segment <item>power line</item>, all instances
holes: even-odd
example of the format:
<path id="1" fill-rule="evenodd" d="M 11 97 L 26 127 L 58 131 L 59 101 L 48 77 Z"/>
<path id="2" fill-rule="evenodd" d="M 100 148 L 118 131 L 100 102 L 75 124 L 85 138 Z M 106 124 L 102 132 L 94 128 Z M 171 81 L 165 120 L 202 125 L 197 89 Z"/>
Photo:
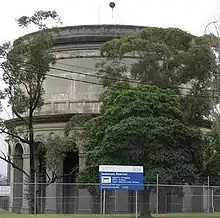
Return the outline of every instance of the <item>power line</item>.
<path id="1" fill-rule="evenodd" d="M 92 77 L 100 79 L 106 79 L 110 80 L 115 81 L 115 79 L 110 77 L 100 76 L 102 75 L 96 75 L 88 73 L 76 71 L 64 69 L 65 68 L 60 68 L 51 66 L 49 69 L 55 70 L 63 72 L 66 72 L 72 74 L 76 74 L 86 76 Z M 138 81 L 130 80 L 126 80 L 120 79 L 120 82 L 128 82 L 136 84 L 145 85 L 147 84 L 139 82 Z M 66 64 L 64 62 L 63 65 L 69 66 L 76 67 L 89 70 L 94 70 L 94 69 L 86 67 L 76 65 Z M 34 66 L 40 66 L 40 67 L 42 66 L 38 64 L 26 63 L 28 62 L 24 62 L 22 63 Z M 15 62 L 21 63 L 20 61 L 13 59 L 8 58 L 8 60 L 17 61 Z M 54 75 L 53 77 L 56 77 L 61 79 L 63 78 L 67 79 L 67 78 L 60 76 L 56 76 Z M 85 82 L 86 81 L 75 79 L 73 79 L 75 81 L 81 82 Z M 1 59 L 6 59 L 7 61 L 7 58 L 0 56 Z M 180 89 L 188 89 L 192 90 L 193 89 L 187 88 L 181 88 L 180 86 Z M 100 84 L 93 82 L 98 85 L 102 85 L 104 84 Z M 61 64 L 63 63 L 58 62 L 57 63 Z M 73 80 L 70 77 L 69 79 L 71 80 Z M 52 77 L 52 76 L 51 75 L 47 74 L 48 75 Z M 107 72 L 106 70 L 105 72 Z"/>
<path id="2" fill-rule="evenodd" d="M 86 75 L 89 76 L 97 78 L 105 79 L 114 81 L 116 79 L 112 78 L 99 75 L 89 74 L 90 73 L 77 72 L 76 74 Z M 72 67 L 74 67 L 84 69 L 94 71 L 95 69 L 87 67 L 76 65 L 64 63 L 62 63 L 58 61 L 56 63 L 60 64 L 61 65 Z M 127 82 L 136 84 L 145 85 L 147 84 L 145 83 L 139 82 L 134 80 L 128 79 L 126 80 L 120 79 L 121 82 Z M 218 91 L 219 90 L 209 89 L 204 89 L 201 91 L 205 91 L 219 93 L 220 95 L 220 90 Z M 193 88 L 187 87 L 178 87 L 178 89 L 187 90 L 194 90 Z M 102 71 L 106 72 L 108 71 L 104 70 Z M 73 72 L 75 72 L 74 70 Z"/>
<path id="3" fill-rule="evenodd" d="M 3 105 L 3 109 L 11 120 L 12 117 L 10 113 L 9 115 L 9 113 Z"/>
<path id="4" fill-rule="evenodd" d="M 62 63 L 58 61 L 56 61 L 56 63 L 61 65 L 66 66 L 78 68 L 92 71 L 96 71 L 97 73 L 97 70 L 96 69 L 83 66 L 75 65 L 72 64 Z M 79 72 L 76 74 L 80 74 L 89 76 L 99 78 L 111 80 L 115 80 L 114 78 L 108 77 L 103 76 L 99 75 L 90 74 L 90 73 Z M 134 80 L 129 79 L 127 80 L 121 80 L 121 81 L 133 83 L 138 84 L 143 84 L 143 85 L 145 84 Z M 105 70 L 102 70 L 107 73 L 109 73 Z"/>
<path id="5" fill-rule="evenodd" d="M 46 73 L 39 73 L 37 74 L 44 75 L 54 78 L 66 80 L 71 81 L 76 81 L 88 84 L 103 86 L 103 84 L 89 81 L 81 80 L 70 78 L 59 76 L 54 75 Z M 209 99 L 209 97 L 204 95 L 194 95 L 184 94 L 180 94 L 180 96 L 187 97 L 185 96 L 190 97 L 201 98 L 205 98 Z M 120 87 L 119 87 L 115 85 L 111 85 L 110 87 L 112 88 L 125 89 L 132 90 L 132 88 Z M 29 72 L 31 71 L 23 70 L 23 72 Z M 219 97 L 214 97 L 217 98 Z"/>
<path id="6" fill-rule="evenodd" d="M 115 79 L 110 77 L 105 77 L 100 75 L 96 75 L 83 72 L 76 71 L 64 69 L 65 68 L 60 68 L 51 66 L 49 69 L 65 72 L 72 74 L 76 74 L 81 75 L 93 77 L 101 79 L 106 79 L 110 80 L 115 81 Z M 100 83 L 87 81 L 85 80 L 69 78 L 61 76 L 59 76 L 52 74 L 48 74 L 48 73 L 45 75 L 59 79 L 62 79 L 75 81 L 92 84 L 104 86 Z M 0 56 L 1 59 L 11 60 L 20 63 L 22 63 L 33 66 L 36 66 L 43 67 L 39 64 L 34 64 L 26 62 L 22 62 L 17 60 Z M 117 82 L 128 82 L 133 83 L 137 85 L 146 85 L 146 83 L 144 83 L 132 80 L 125 80 L 121 79 Z M 204 89 L 201 91 L 213 92 L 220 93 L 220 90 L 208 89 Z M 74 66 L 86 69 L 93 70 L 95 69 L 79 66 L 75 65 L 67 64 L 64 63 L 64 65 Z M 193 90 L 192 88 L 186 87 L 178 87 L 178 89 L 187 90 Z"/>
<path id="7" fill-rule="evenodd" d="M 54 78 L 66 80 L 73 81 L 81 82 L 83 83 L 102 86 L 104 85 L 101 83 L 88 81 L 80 79 L 70 78 L 65 77 L 47 73 L 42 73 L 38 72 L 38 74 L 43 75 L 45 75 Z M 49 67 L 49 69 L 57 70 L 58 71 L 67 72 L 71 74 L 87 75 L 99 78 L 101 77 L 97 75 L 93 75 L 81 72 L 69 70 L 59 68 L 55 67 Z M 13 59 L 0 56 L 1 59 L 6 59 L 20 63 L 22 63 L 33 66 L 37 66 L 41 67 L 41 65 L 37 64 L 27 63 L 29 62 L 23 62 Z M 192 95 L 184 94 L 181 96 L 187 96 L 198 97 L 209 98 L 208 96 L 202 95 Z M 188 88 L 178 87 L 178 89 L 187 90 L 193 90 L 192 88 Z M 205 89 L 202 91 L 215 92 L 220 93 L 220 91 L 214 90 L 205 90 Z M 133 80 L 133 83 L 141 85 L 146 85 L 145 83 L 135 82 Z M 117 82 L 129 82 L 129 80 L 120 80 Z M 119 86 L 112 85 L 109 87 L 116 88 L 120 88 Z M 32 72 L 23 69 L 24 72 Z M 213 98 L 218 98 L 217 96 L 215 97 L 213 95 Z M 111 80 L 115 80 L 116 79 L 110 78 Z M 125 88 L 126 87 L 120 87 L 123 88 Z M 36 73 L 35 71 L 34 73 Z M 131 89 L 130 87 L 129 89 Z M 2 66 L 1 67 L 2 69 Z"/>
<path id="8" fill-rule="evenodd" d="M 52 67 L 52 66 L 48 68 L 50 69 L 57 70 L 57 71 L 66 72 L 72 74 L 76 74 L 81 75 L 88 76 L 100 79 L 105 79 L 113 81 L 115 81 L 115 79 L 111 77 L 107 77 L 99 75 L 96 75 L 88 73 L 76 71 L 64 69 L 65 68 Z M 144 83 L 128 79 L 129 80 L 120 79 L 119 82 L 127 82 L 132 83 L 138 85 L 146 85 L 146 83 Z M 63 65 L 75 67 L 81 68 L 83 69 L 94 70 L 94 69 L 86 67 L 76 65 L 66 64 L 64 62 Z M 52 74 L 47 74 L 48 76 L 60 79 L 67 79 L 66 77 L 51 75 Z M 90 81 L 86 81 L 77 79 L 67 78 L 70 80 L 87 83 Z M 192 88 L 186 87 L 178 87 L 178 89 L 187 90 L 193 90 Z M 40 66 L 40 67 L 42 66 L 38 64 L 26 63 L 28 62 L 24 62 L 22 63 L 30 65 L 35 66 Z M 99 83 L 93 82 L 90 84 L 94 84 L 103 86 L 104 85 Z M 22 62 L 19 61 L 14 59 L 10 59 L 8 58 L 8 60 L 12 60 L 17 62 L 20 63 Z M 215 92 L 217 91 L 215 90 L 202 90 L 204 91 Z M 7 58 L 0 56 L 0 58 L 5 59 L 7 59 Z M 63 63 L 58 62 L 57 63 L 61 64 Z M 105 72 L 107 72 L 106 70 Z M 220 94 L 220 91 L 219 92 Z"/>
<path id="9" fill-rule="evenodd" d="M 116 79 L 112 78 L 99 75 L 90 74 L 88 73 L 79 72 L 76 74 L 80 74 L 89 76 L 97 78 L 105 79 L 114 81 Z M 64 63 L 59 62 L 55 62 L 61 65 L 73 67 L 89 70 L 90 70 L 94 71 L 95 69 L 87 67 L 76 65 Z M 131 79 L 126 80 L 120 79 L 121 82 L 127 82 L 136 84 L 145 85 L 147 84 L 145 83 L 140 82 L 133 80 L 129 80 Z M 217 90 L 211 89 L 207 90 L 203 89 L 202 91 L 205 91 L 219 93 L 220 95 L 220 89 L 219 91 Z M 193 90 L 193 88 L 187 87 L 178 87 L 178 89 L 187 90 Z M 104 70 L 104 72 L 108 72 L 106 71 Z"/>

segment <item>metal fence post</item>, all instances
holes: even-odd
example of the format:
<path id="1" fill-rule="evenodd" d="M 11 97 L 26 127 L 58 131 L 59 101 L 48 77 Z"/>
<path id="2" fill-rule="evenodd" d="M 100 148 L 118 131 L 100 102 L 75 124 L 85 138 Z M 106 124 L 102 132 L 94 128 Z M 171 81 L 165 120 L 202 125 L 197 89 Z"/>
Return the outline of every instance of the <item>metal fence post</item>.
<path id="1" fill-rule="evenodd" d="M 106 201 L 106 192 L 104 188 L 103 195 L 103 218 L 105 217 Z"/>
<path id="2" fill-rule="evenodd" d="M 208 209 L 207 207 L 208 211 L 207 209 L 208 215 L 209 217 L 209 213 L 210 201 L 209 197 L 210 199 L 210 193 L 209 195 L 210 189 L 209 184 L 210 186 L 209 175 L 207 179 L 208 180 L 207 183 L 207 197 L 208 197 L 207 201 L 207 205 Z"/>
<path id="3" fill-rule="evenodd" d="M 157 173 L 157 175 L 156 190 L 156 215 L 158 218 L 159 210 L 159 177 Z"/>
<path id="4" fill-rule="evenodd" d="M 34 185 L 34 213 L 37 214 L 37 195 L 36 184 L 37 186 L 36 181 L 37 183 L 36 176 L 36 171 L 34 175 L 35 177 L 34 182 L 35 183 L 31 185 Z"/>
<path id="5" fill-rule="evenodd" d="M 116 215 L 118 213 L 117 208 L 117 191 L 115 189 L 115 197 L 114 204 L 114 208 Z"/>
<path id="6" fill-rule="evenodd" d="M 102 216 L 103 210 L 102 212 L 103 204 L 103 195 L 102 186 L 101 188 L 100 191 L 101 189 L 100 198 L 100 212 L 101 218 Z"/>
<path id="7" fill-rule="evenodd" d="M 136 200 L 135 198 L 136 202 L 136 206 L 135 204 L 136 208 L 136 218 L 138 218 L 138 193 L 136 189 Z"/>
<path id="8" fill-rule="evenodd" d="M 211 187 L 211 202 L 212 212 L 213 214 L 215 210 L 214 209 L 214 189 L 215 188 Z"/>

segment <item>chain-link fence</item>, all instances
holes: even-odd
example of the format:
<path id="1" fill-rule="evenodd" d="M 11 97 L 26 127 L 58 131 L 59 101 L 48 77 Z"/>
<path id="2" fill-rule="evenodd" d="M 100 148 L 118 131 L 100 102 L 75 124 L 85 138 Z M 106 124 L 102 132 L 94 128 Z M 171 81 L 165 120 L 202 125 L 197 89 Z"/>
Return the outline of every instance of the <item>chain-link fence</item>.
<path id="1" fill-rule="evenodd" d="M 134 215 L 136 211 L 136 201 L 138 213 L 149 211 L 153 214 L 182 213 L 207 213 L 220 212 L 220 186 L 213 186 L 205 185 L 201 186 L 183 185 L 169 185 L 161 184 L 145 185 L 145 191 L 137 191 L 137 197 L 135 191 L 121 190 L 105 191 L 105 196 L 100 189 L 100 184 L 90 184 L 55 183 L 51 184 L 40 184 L 32 185 L 35 191 L 34 195 L 35 203 L 35 213 L 49 213 L 72 214 L 101 214 L 103 211 L 107 214 L 119 214 Z M 30 194 L 30 184 L 13 184 L 10 195 L 10 203 L 8 206 L 11 211 L 16 212 L 28 212 L 30 204 L 30 199 L 33 199 Z M 0 208 L 7 208 L 8 197 L 0 197 Z"/>
<path id="2" fill-rule="evenodd" d="M 9 209 L 9 200 L 10 192 L 10 188 L 9 184 L 5 183 L 1 183 L 0 186 L 0 209 L 7 210 Z"/>

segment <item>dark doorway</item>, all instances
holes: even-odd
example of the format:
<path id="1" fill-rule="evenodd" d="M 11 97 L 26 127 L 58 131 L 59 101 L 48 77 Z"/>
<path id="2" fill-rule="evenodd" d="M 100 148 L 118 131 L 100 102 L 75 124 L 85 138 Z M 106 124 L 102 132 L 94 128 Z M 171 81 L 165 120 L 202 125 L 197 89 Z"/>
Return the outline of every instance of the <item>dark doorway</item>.
<path id="1" fill-rule="evenodd" d="M 79 163 L 79 159 L 78 152 L 68 152 L 63 162 L 63 176 L 64 174 L 63 181 L 64 185 L 63 186 L 63 213 L 68 214 L 74 214 L 76 210 L 77 205 L 78 187 L 77 188 L 75 184 L 76 182 L 76 177 L 78 170 Z"/>

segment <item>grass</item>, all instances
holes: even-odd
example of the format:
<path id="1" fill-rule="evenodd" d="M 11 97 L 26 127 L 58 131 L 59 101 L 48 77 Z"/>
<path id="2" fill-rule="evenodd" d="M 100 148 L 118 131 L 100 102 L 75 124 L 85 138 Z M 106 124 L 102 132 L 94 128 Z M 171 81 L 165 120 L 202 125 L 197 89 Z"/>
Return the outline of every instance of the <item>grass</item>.
<path id="1" fill-rule="evenodd" d="M 64 215 L 60 214 L 54 214 L 36 215 L 18 214 L 14 214 L 4 211 L 0 211 L 0 218 L 31 218 L 29 217 L 36 218 L 34 217 L 39 218 L 98 218 L 101 216 L 99 215 L 72 215 L 68 214 Z M 210 214 L 206 213 L 180 213 L 176 214 L 165 214 L 159 215 L 159 218 L 201 218 L 205 217 L 214 218 L 220 218 L 220 213 L 214 213 Z M 134 216 L 130 215 L 106 215 L 106 218 L 134 218 Z M 154 217 L 156 217 L 155 214 Z"/>

